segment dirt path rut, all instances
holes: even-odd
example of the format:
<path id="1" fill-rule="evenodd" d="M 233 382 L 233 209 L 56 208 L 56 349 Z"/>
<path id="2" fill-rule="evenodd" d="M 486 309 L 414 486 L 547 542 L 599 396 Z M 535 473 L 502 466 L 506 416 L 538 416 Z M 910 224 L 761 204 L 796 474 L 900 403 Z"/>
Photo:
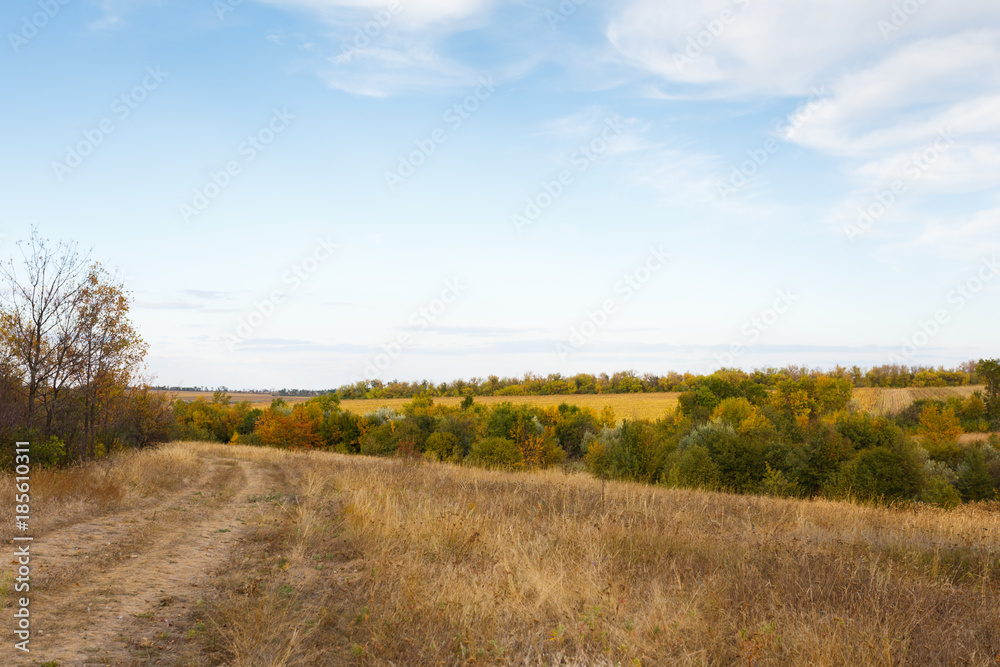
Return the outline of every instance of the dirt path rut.
<path id="1" fill-rule="evenodd" d="M 36 540 L 31 547 L 34 570 L 32 589 L 32 635 L 30 655 L 13 649 L 13 640 L 0 644 L 0 664 L 106 665 L 142 664 L 143 647 L 157 648 L 158 659 L 149 663 L 171 664 L 169 646 L 183 639 L 182 623 L 196 611 L 217 570 L 223 566 L 235 541 L 245 532 L 248 521 L 263 510 L 260 504 L 247 500 L 267 494 L 271 477 L 268 465 L 258 462 L 212 456 L 204 458 L 206 472 L 187 488 L 157 506 L 104 517 L 57 530 Z"/>

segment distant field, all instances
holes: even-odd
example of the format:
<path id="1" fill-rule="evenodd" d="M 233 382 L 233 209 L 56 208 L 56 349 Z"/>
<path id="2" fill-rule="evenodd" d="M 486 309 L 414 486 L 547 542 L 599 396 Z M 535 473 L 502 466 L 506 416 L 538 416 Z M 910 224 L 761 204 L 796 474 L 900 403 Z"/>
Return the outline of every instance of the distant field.
<path id="1" fill-rule="evenodd" d="M 589 407 L 599 412 L 606 406 L 610 406 L 618 419 L 657 419 L 667 411 L 675 409 L 678 403 L 679 392 L 663 393 L 549 395 L 517 396 L 487 396 L 474 398 L 476 403 L 487 405 L 507 402 L 547 407 L 565 403 L 582 407 Z M 877 414 L 896 414 L 918 399 L 946 400 L 950 396 L 969 397 L 974 391 L 985 389 L 982 385 L 974 386 L 888 389 L 884 388 L 854 388 L 853 402 L 861 409 Z M 383 406 L 399 409 L 413 399 L 401 398 L 397 399 L 359 399 L 342 401 L 343 408 L 352 412 L 364 414 Z M 245 400 L 255 405 L 266 406 L 278 395 L 230 392 L 233 403 Z M 201 397 L 211 401 L 213 392 L 182 391 L 165 393 L 184 400 L 191 400 Z M 434 397 L 436 405 L 458 406 L 463 399 L 457 397 Z M 305 402 L 308 397 L 283 397 L 287 403 Z"/>
<path id="2" fill-rule="evenodd" d="M 476 404 L 491 405 L 506 402 L 546 407 L 565 403 L 582 407 L 589 407 L 599 412 L 606 406 L 610 406 L 618 419 L 659 419 L 668 409 L 672 410 L 677 406 L 679 392 L 664 393 L 547 395 L 523 396 L 496 396 L 474 397 Z M 341 401 L 344 408 L 353 412 L 366 413 L 385 405 L 397 409 L 412 399 L 366 399 Z M 456 397 L 435 397 L 435 404 L 458 406 L 463 399 Z"/>
<path id="3" fill-rule="evenodd" d="M 928 399 L 944 401 L 953 396 L 964 398 L 968 397 L 975 391 L 984 389 L 983 384 L 974 386 L 914 388 L 855 388 L 853 394 L 853 401 L 859 408 L 875 414 L 895 414 L 903 410 L 917 400 Z"/>
<path id="4" fill-rule="evenodd" d="M 269 405 L 273 399 L 280 397 L 275 394 L 264 394 L 240 392 L 226 392 L 231 398 L 232 402 L 240 402 L 245 400 L 255 405 Z M 160 393 L 166 394 L 178 399 L 189 401 L 199 398 L 204 398 L 210 401 L 213 397 L 214 392 L 208 391 L 161 391 Z M 310 397 L 285 396 L 284 400 L 289 403 L 305 402 Z"/>
<path id="5" fill-rule="evenodd" d="M 562 403 L 591 408 L 599 412 L 606 406 L 612 407 L 618 419 L 658 419 L 669 409 L 677 407 L 679 392 L 667 393 L 551 395 L 539 396 L 491 396 L 474 398 L 476 403 L 490 405 L 505 402 L 543 406 L 556 406 Z M 382 406 L 398 409 L 413 399 L 360 399 L 341 401 L 344 409 L 357 413 L 371 412 Z M 246 400 L 255 405 L 269 405 L 275 395 L 229 392 L 233 402 Z M 180 399 L 191 400 L 201 397 L 211 400 L 213 392 L 166 392 Z M 439 405 L 458 406 L 463 399 L 458 397 L 435 397 L 434 402 Z M 302 402 L 309 399 L 305 397 L 284 397 L 288 403 Z"/>

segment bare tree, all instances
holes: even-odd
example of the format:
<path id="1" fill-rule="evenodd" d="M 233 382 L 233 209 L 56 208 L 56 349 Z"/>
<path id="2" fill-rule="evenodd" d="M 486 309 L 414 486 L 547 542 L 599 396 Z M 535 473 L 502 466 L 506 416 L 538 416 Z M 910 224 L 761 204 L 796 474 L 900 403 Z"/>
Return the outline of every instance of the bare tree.
<path id="1" fill-rule="evenodd" d="M 75 242 L 59 242 L 55 245 L 38 235 L 37 229 L 33 229 L 29 241 L 18 243 L 23 260 L 23 277 L 13 259 L 0 263 L 0 276 L 6 284 L 0 316 L 0 334 L 10 355 L 10 362 L 23 377 L 26 423 L 32 427 L 36 425 L 37 406 L 41 403 L 46 410 L 46 425 L 50 427 L 61 391 L 72 376 L 71 363 L 76 340 L 74 323 L 84 285 L 80 278 L 88 260 L 78 252 Z"/>

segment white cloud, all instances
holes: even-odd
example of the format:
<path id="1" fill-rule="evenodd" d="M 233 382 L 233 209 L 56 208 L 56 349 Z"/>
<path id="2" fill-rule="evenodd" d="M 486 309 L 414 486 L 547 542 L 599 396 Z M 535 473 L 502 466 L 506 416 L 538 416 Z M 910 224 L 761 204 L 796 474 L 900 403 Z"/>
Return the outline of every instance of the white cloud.
<path id="1" fill-rule="evenodd" d="M 807 95 L 810 87 L 834 79 L 873 60 L 878 60 L 908 41 L 995 25 L 1000 17 L 1000 4 L 986 0 L 953 0 L 949 3 L 911 0 L 921 8 L 905 18 L 898 30 L 886 36 L 880 22 L 893 21 L 894 8 L 903 3 L 894 0 L 816 0 L 806 3 L 796 0 L 695 0 L 683 3 L 665 3 L 660 0 L 631 0 L 609 24 L 606 35 L 622 61 L 675 83 L 699 85 L 706 96 L 783 95 Z"/>
<path id="2" fill-rule="evenodd" d="M 634 0 L 608 25 L 607 36 L 624 61 L 658 75 L 671 82 L 697 84 L 719 93 L 738 95 L 762 93 L 784 95 L 807 95 L 809 87 L 840 68 L 846 55 L 863 56 L 877 36 L 875 24 L 879 11 L 876 5 L 867 0 L 815 0 L 806 4 L 796 0 L 774 0 L 768 3 L 710 0 L 666 4 L 658 0 Z M 868 24 L 870 29 L 859 31 L 858 26 Z"/>
<path id="3" fill-rule="evenodd" d="M 844 156 L 878 155 L 886 151 L 912 148 L 933 140 L 941 131 L 949 129 L 966 138 L 982 134 L 995 134 L 1000 128 L 1000 33 L 993 31 L 978 31 L 912 43 L 866 69 L 846 75 L 829 85 L 830 99 L 808 122 L 787 131 L 785 138 L 801 145 Z"/>
<path id="4" fill-rule="evenodd" d="M 391 17 L 388 21 L 406 30 L 422 29 L 437 24 L 457 23 L 479 17 L 491 8 L 494 0 L 262 0 L 267 3 L 281 7 L 302 9 L 315 13 L 330 23 L 341 24 L 348 22 L 363 24 L 370 20 L 379 20 L 379 15 Z"/>
<path id="5" fill-rule="evenodd" d="M 914 241 L 912 245 L 918 248 L 928 248 L 939 254 L 952 258 L 972 260 L 1000 252 L 1000 207 L 981 211 L 970 218 L 962 220 L 947 220 L 935 219 L 926 223 L 922 232 Z"/>

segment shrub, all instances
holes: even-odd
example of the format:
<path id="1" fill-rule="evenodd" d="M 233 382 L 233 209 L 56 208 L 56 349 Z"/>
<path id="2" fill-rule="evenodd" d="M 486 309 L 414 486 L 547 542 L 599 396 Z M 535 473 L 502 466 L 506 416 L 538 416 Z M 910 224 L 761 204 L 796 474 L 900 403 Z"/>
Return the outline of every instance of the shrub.
<path id="1" fill-rule="evenodd" d="M 734 429 L 738 429 L 742 423 L 751 417 L 755 411 L 753 406 L 746 398 L 740 397 L 726 398 L 720 402 L 713 412 L 711 416 L 713 420 L 717 419 L 723 421 Z"/>
<path id="2" fill-rule="evenodd" d="M 667 482 L 673 486 L 682 486 L 696 488 L 714 489 L 718 486 L 719 478 L 718 468 L 714 462 L 707 448 L 700 445 L 694 445 L 675 455 L 676 463 L 671 467 Z"/>
<path id="3" fill-rule="evenodd" d="M 515 442 L 506 438 L 491 436 L 476 441 L 472 446 L 469 457 L 472 462 L 489 468 L 508 468 L 520 466 L 523 460 L 520 448 Z"/>
<path id="4" fill-rule="evenodd" d="M 797 484 L 787 478 L 782 470 L 773 468 L 769 464 L 765 462 L 766 471 L 763 479 L 760 483 L 760 490 L 763 494 L 779 497 L 792 497 L 800 495 L 799 489 Z"/>
<path id="5" fill-rule="evenodd" d="M 901 428 L 890 420 L 882 417 L 873 417 L 866 413 L 854 413 L 841 416 L 836 422 L 835 426 L 839 433 L 850 440 L 859 449 L 863 449 L 880 447 L 889 448 L 895 446 L 903 440 L 904 436 Z"/>
<path id="6" fill-rule="evenodd" d="M 405 417 L 388 406 L 382 406 L 376 410 L 365 414 L 363 418 L 375 426 L 381 426 L 390 422 L 399 421 Z"/>
<path id="7" fill-rule="evenodd" d="M 873 447 L 862 451 L 858 456 L 843 465 L 839 482 L 840 491 L 852 494 L 863 500 L 888 499 L 907 499 L 916 497 L 923 488 L 923 467 L 915 453 L 904 448 Z"/>
<path id="8" fill-rule="evenodd" d="M 993 480 L 988 470 L 983 452 L 977 449 L 969 451 L 963 463 L 958 467 L 958 477 L 956 485 L 964 500 L 975 501 L 991 498 L 994 494 Z"/>
<path id="9" fill-rule="evenodd" d="M 360 439 L 360 453 L 372 456 L 388 456 L 396 452 L 397 442 L 392 429 L 391 422 L 387 422 L 372 429 L 363 435 Z"/>
<path id="10" fill-rule="evenodd" d="M 962 500 L 961 496 L 954 486 L 945 479 L 941 477 L 931 477 L 928 482 L 927 486 L 921 495 L 921 501 L 943 508 L 950 509 L 960 504 Z"/>
<path id="11" fill-rule="evenodd" d="M 461 459 L 462 455 L 460 444 L 457 436 L 452 433 L 437 431 L 427 438 L 424 447 L 424 452 L 432 452 L 437 458 L 437 460 L 457 460 Z"/>

